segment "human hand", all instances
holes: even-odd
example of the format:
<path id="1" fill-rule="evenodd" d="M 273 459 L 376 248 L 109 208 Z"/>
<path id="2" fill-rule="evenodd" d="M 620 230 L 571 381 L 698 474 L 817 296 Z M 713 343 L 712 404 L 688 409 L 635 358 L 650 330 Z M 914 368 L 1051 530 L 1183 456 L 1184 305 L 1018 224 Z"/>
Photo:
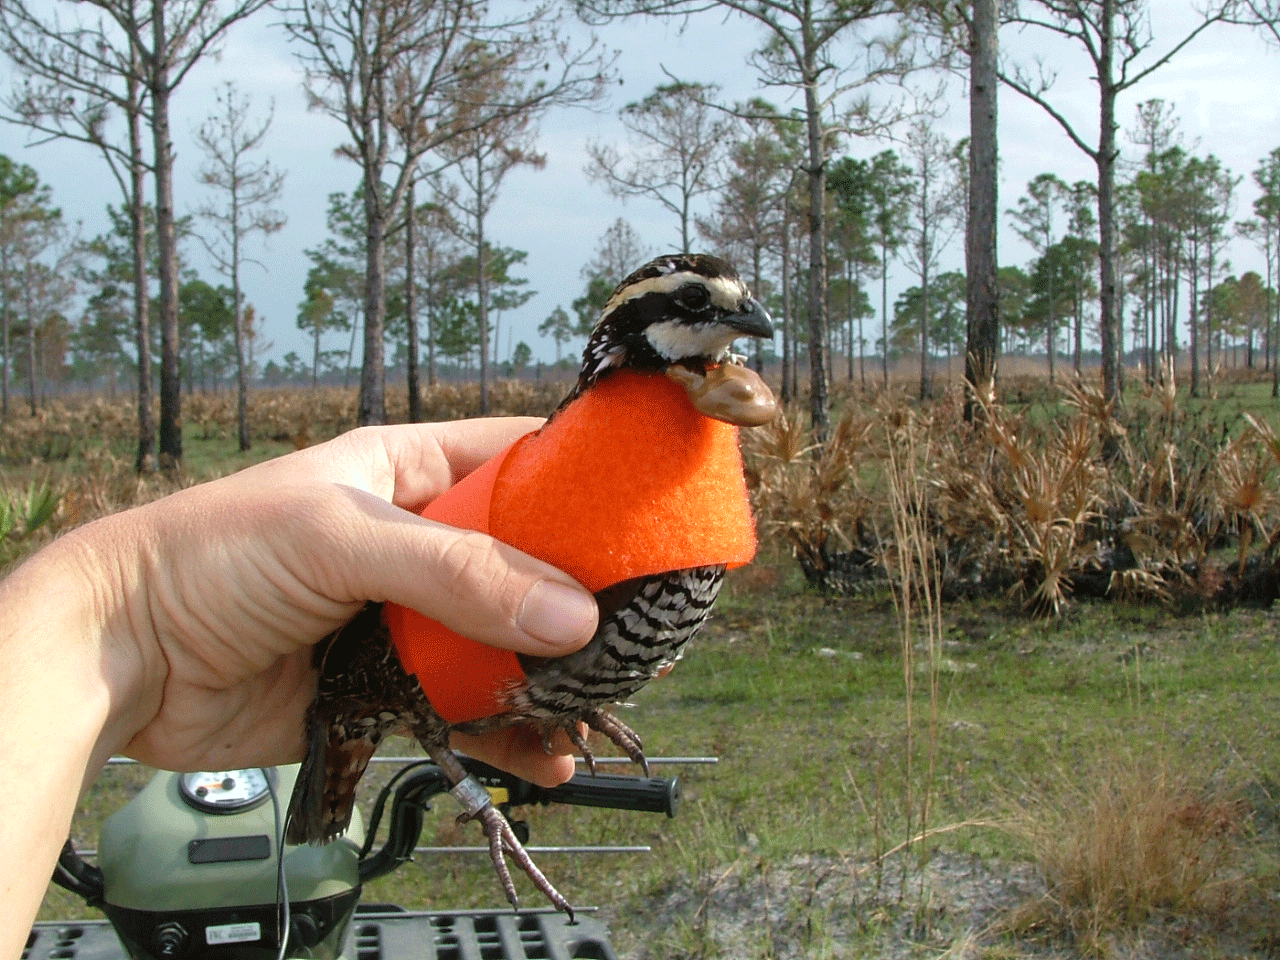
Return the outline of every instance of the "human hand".
<path id="1" fill-rule="evenodd" d="M 415 512 L 540 421 L 525 418 L 366 429 L 78 528 L 53 542 L 0 582 L 0 695 L 6 734 L 0 741 L 0 763 L 24 788 L 0 793 L 0 957 L 17 956 L 73 817 L 77 797 L 111 754 L 122 752 L 167 769 L 224 769 L 295 761 L 303 757 L 304 716 L 316 689 L 310 646 L 351 618 L 368 600 L 387 600 L 414 608 L 473 639 L 537 656 L 561 656 L 585 644 L 596 628 L 597 610 L 589 593 L 562 572 L 486 536 L 422 520 Z M 573 774 L 569 753 L 548 757 L 537 733 L 514 728 L 479 738 L 458 736 L 457 747 L 543 786 L 561 783 Z"/>
<path id="2" fill-rule="evenodd" d="M 122 660 L 140 666 L 119 702 L 128 706 L 113 726 L 119 749 L 150 765 L 172 769 L 219 769 L 299 760 L 304 752 L 304 715 L 316 689 L 310 645 L 351 618 L 367 600 L 388 600 L 414 608 L 473 639 L 536 656 L 562 656 L 587 642 L 596 627 L 596 611 L 590 595 L 567 575 L 489 537 L 419 519 L 416 512 L 509 443 L 539 424 L 528 418 L 356 430 L 326 444 L 262 464 L 89 526 L 72 541 L 115 567 L 116 597 L 104 632 Z M 574 773 L 570 756 L 547 756 L 539 733 L 514 727 L 480 738 L 457 735 L 456 747 L 542 785 L 562 782 Z"/>

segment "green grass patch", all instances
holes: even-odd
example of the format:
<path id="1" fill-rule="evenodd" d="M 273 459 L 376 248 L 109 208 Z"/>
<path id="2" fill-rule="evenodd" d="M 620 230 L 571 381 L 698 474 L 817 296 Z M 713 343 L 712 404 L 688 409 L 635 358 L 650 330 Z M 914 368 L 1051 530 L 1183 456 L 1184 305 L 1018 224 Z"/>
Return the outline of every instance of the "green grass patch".
<path id="1" fill-rule="evenodd" d="M 534 844 L 651 844 L 653 854 L 539 856 L 542 867 L 575 904 L 600 906 L 620 942 L 642 944 L 655 906 L 679 884 L 704 884 L 709 891 L 724 871 L 782 869 L 798 857 L 828 855 L 851 876 L 921 832 L 1007 817 L 1010 798 L 1062 797 L 1065 781 L 1086 791 L 1090 770 L 1117 752 L 1164 757 L 1171 769 L 1232 771 L 1236 782 L 1252 783 L 1258 824 L 1280 811 L 1265 809 L 1268 778 L 1280 761 L 1280 731 L 1266 721 L 1280 706 L 1275 613 L 1258 611 L 1176 618 L 1151 610 L 1082 605 L 1060 624 L 1033 623 L 994 603 L 950 606 L 940 657 L 918 668 L 938 672 L 936 711 L 917 693 L 914 729 L 907 731 L 902 661 L 893 609 L 886 597 L 826 599 L 806 591 L 791 563 L 778 562 L 732 576 L 715 618 L 674 672 L 638 695 L 625 717 L 643 736 L 650 755 L 715 755 L 720 763 L 677 770 L 685 790 L 679 818 L 568 808 L 525 809 Z M 419 908 L 501 908 L 503 897 L 484 855 L 432 856 L 370 886 L 365 898 Z M 1035 855 L 1026 838 L 994 826 L 973 826 L 934 835 L 910 850 L 1018 860 Z M 75 829 L 80 842 L 93 845 L 97 821 L 137 789 L 140 771 L 111 771 L 90 791 Z M 424 831 L 423 844 L 479 843 L 477 828 L 456 826 L 452 798 L 440 797 Z M 85 913 L 60 894 L 49 897 L 42 918 Z M 696 916 L 685 916 L 681 940 L 696 941 Z M 525 902 L 538 905 L 538 893 L 517 876 Z M 397 741 L 390 752 L 408 752 L 409 744 Z"/>
<path id="2" fill-rule="evenodd" d="M 981 864 L 998 873 L 1064 858 L 1012 823 L 1029 810 L 1053 831 L 1085 838 L 1090 819 L 1071 821 L 1062 812 L 1142 793 L 1168 795 L 1173 804 L 1132 807 L 1156 823 L 1220 801 L 1239 814 L 1229 874 L 1212 878 L 1211 908 L 1150 898 L 1162 924 L 1206 956 L 1267 956 L 1280 941 L 1280 924 L 1266 918 L 1279 888 L 1266 844 L 1275 845 L 1280 817 L 1280 729 L 1271 721 L 1280 700 L 1279 615 L 1270 609 L 1178 613 L 1166 607 L 1067 602 L 1057 620 L 1034 620 L 1011 598 L 947 604 L 936 645 L 913 650 L 914 698 L 908 702 L 900 623 L 883 585 L 853 596 L 824 597 L 807 589 L 796 563 L 771 546 L 757 565 L 732 573 L 714 617 L 671 675 L 645 689 L 622 715 L 643 736 L 649 755 L 714 755 L 718 765 L 654 769 L 681 777 L 685 797 L 679 818 L 573 808 L 521 809 L 535 844 L 650 844 L 652 854 L 536 856 L 548 876 L 577 905 L 599 905 L 623 954 L 662 957 L 889 956 L 939 956 L 950 944 L 969 943 L 974 956 L 1023 957 L 1070 939 L 1097 954 L 1123 929 L 1089 908 L 1029 913 L 981 930 L 936 898 L 922 878 L 928 864 Z M 3 489 L 19 493 L 48 477 L 62 496 L 60 513 L 13 551 L 28 549 L 63 524 L 165 492 L 164 481 L 134 479 L 129 441 L 105 430 L 45 437 L 0 463 Z M 485 855 L 431 856 L 371 885 L 364 898 L 418 909 L 503 908 L 505 901 Z M 1178 448 L 1185 459 L 1240 428 L 1244 410 L 1276 424 L 1280 411 L 1266 383 L 1220 384 L 1216 401 L 1181 399 Z M 183 483 L 223 474 L 294 447 L 298 434 L 286 428 L 301 416 L 290 408 L 246 456 L 238 453 L 230 426 L 214 417 L 187 424 Z M 73 830 L 78 846 L 94 847 L 102 817 L 129 800 L 148 774 L 114 767 L 89 791 Z M 453 799 L 441 796 L 427 821 L 423 844 L 479 844 L 479 828 L 456 825 Z M 1158 402 L 1133 395 L 1132 442 L 1163 435 Z M 40 915 L 46 919 L 94 915 L 67 896 L 52 890 Z M 1026 401 L 1032 423 L 1054 423 L 1066 406 L 1041 392 Z M 1131 758 L 1159 760 L 1128 780 L 1114 775 Z M 314 438 L 330 435 L 344 408 L 312 424 Z M 1246 934 L 1224 947 L 1213 932 L 1229 927 Z M 861 466 L 866 487 L 884 471 L 874 460 Z M 516 876 L 525 903 L 541 906 L 538 893 Z M 392 742 L 383 753 L 411 754 L 408 742 Z M 362 788 L 371 803 L 382 771 Z M 1233 547 L 1212 545 L 1228 559 Z"/>

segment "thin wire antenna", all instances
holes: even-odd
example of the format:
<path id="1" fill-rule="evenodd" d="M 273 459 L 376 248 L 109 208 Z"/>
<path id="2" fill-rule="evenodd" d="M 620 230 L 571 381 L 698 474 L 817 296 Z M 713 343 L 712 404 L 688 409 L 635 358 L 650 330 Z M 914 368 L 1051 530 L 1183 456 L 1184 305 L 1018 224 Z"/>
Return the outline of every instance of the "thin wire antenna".
<path id="1" fill-rule="evenodd" d="M 279 944 L 276 960 L 285 960 L 291 923 L 291 906 L 285 869 L 284 846 L 284 834 L 285 828 L 275 784 L 267 769 L 262 767 L 272 805 L 275 831 L 277 862 L 277 933 Z"/>

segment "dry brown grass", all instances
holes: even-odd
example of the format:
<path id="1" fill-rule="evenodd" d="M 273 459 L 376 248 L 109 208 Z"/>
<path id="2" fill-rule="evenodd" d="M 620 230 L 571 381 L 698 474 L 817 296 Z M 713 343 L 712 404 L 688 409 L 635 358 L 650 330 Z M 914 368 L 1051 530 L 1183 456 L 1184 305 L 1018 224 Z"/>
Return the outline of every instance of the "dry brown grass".
<path id="1" fill-rule="evenodd" d="M 356 391 L 326 388 L 313 391 L 302 389 L 262 389 L 251 393 L 250 424 L 255 453 L 244 457 L 236 453 L 236 409 L 234 393 L 196 393 L 183 397 L 185 469 L 175 474 L 137 474 L 134 468 L 137 427 L 133 398 L 65 397 L 46 402 L 33 416 L 19 406 L 0 425 L 0 570 L 44 543 L 52 535 L 92 519 L 150 501 L 189 484 L 229 472 L 261 458 L 324 441 L 356 426 Z M 490 415 L 547 415 L 556 405 L 568 386 L 557 382 L 532 383 L 499 381 L 490 388 Z M 478 384 L 441 385 L 423 392 L 424 414 L 427 420 L 450 420 L 479 415 L 480 400 Z M 388 418 L 393 423 L 407 420 L 407 398 L 404 389 L 388 391 Z M 47 490 L 52 506 L 40 523 L 31 525 L 40 491 Z"/>
<path id="2" fill-rule="evenodd" d="M 940 710 L 939 665 L 944 634 L 938 553 L 927 518 L 932 491 L 923 479 L 925 465 L 932 459 L 930 431 L 917 417 L 891 418 L 885 437 L 885 461 L 892 522 L 892 547 L 886 558 L 894 585 L 893 598 L 897 616 L 904 686 L 903 745 L 904 775 L 903 798 L 909 847 L 916 833 L 923 840 L 931 829 L 935 796 Z M 925 678 L 924 705 L 920 704 L 918 680 Z M 923 747 L 922 763 L 915 763 L 920 743 Z"/>
<path id="3" fill-rule="evenodd" d="M 322 388 L 317 390 L 287 389 L 262 390 L 254 392 L 251 418 L 256 435 L 287 442 L 298 448 L 329 439 L 356 426 L 357 396 L 355 391 L 336 388 Z M 490 386 L 490 416 L 547 416 L 569 389 L 566 383 L 550 381 L 536 383 L 500 380 Z M 451 384 L 443 383 L 422 392 L 423 418 L 427 421 L 447 421 L 480 416 L 480 391 L 477 383 Z M 234 424 L 234 396 L 194 397 L 188 403 L 186 416 L 193 422 L 207 424 L 210 431 L 230 431 Z M 405 423 L 408 418 L 408 399 L 405 390 L 392 388 L 387 392 L 387 416 L 390 423 Z"/>
<path id="4" fill-rule="evenodd" d="M 814 443 L 799 412 L 784 413 L 769 425 L 742 433 L 749 485 L 754 489 L 756 510 L 763 532 L 784 538 L 812 582 L 819 582 L 834 556 L 860 542 L 869 519 L 870 502 L 861 491 L 856 465 L 869 454 L 875 418 L 848 412 L 839 420 L 825 447 Z"/>
<path id="5" fill-rule="evenodd" d="M 1004 373 L 997 391 L 984 392 L 977 425 L 965 424 L 958 389 L 922 406 L 901 389 L 850 393 L 827 444 L 815 446 L 801 414 L 792 411 L 767 427 L 744 432 L 744 451 L 762 532 L 787 544 L 813 585 L 845 593 L 892 575 L 893 513 L 890 461 L 895 436 L 912 429 L 929 455 L 914 468 L 930 495 L 920 506 L 946 597 L 1008 594 L 1036 615 L 1053 616 L 1079 595 L 1210 606 L 1279 595 L 1280 439 L 1264 416 L 1196 411 L 1179 398 L 1172 370 L 1166 370 L 1145 397 L 1131 403 L 1122 427 L 1094 384 L 1083 382 L 1052 388 L 1042 379 Z M 136 478 L 131 470 L 135 415 L 131 400 L 71 399 L 50 403 L 33 417 L 17 412 L 0 426 L 0 466 L 14 468 L 19 485 L 51 474 L 62 504 L 51 530 L 169 492 L 175 482 Z M 355 390 L 260 389 L 252 394 L 251 431 L 255 445 L 300 448 L 329 439 L 355 425 Z M 189 475 L 201 479 L 233 467 L 234 397 L 227 394 L 193 394 L 183 400 L 191 462 L 207 451 Z M 500 381 L 491 386 L 492 415 L 546 415 L 567 389 L 564 383 Z M 479 415 L 477 384 L 441 384 L 422 395 L 427 419 L 450 420 Z M 408 416 L 405 391 L 394 387 L 388 393 L 388 419 L 398 423 Z M 1016 406 L 1009 399 L 1033 395 L 1035 402 Z"/>
<path id="6" fill-rule="evenodd" d="M 1280 592 L 1280 567 L 1275 560 L 1280 520 L 1280 441 L 1266 419 L 1223 407 L 1193 408 L 1179 402 L 1171 373 L 1148 397 L 1131 403 L 1122 422 L 1093 382 L 1059 385 L 1053 399 L 1015 407 L 984 393 L 976 423 L 964 423 L 958 390 L 925 406 L 892 392 L 850 402 L 827 447 L 815 447 L 799 416 L 792 414 L 746 438 L 744 447 L 763 531 L 783 538 L 813 584 L 838 593 L 856 589 L 873 568 L 891 580 L 892 502 L 890 455 L 893 438 L 909 423 L 929 455 L 917 465 L 921 481 L 932 490 L 924 510 L 947 597 L 1009 595 L 1037 616 L 1057 616 L 1077 596 L 1210 606 L 1274 599 Z"/>
<path id="7" fill-rule="evenodd" d="M 1248 895 L 1259 871 L 1251 868 L 1260 851 L 1253 842 L 1247 807 L 1219 778 L 1171 766 L 1163 757 L 1112 756 L 1091 770 L 1062 771 L 1049 788 L 1039 788 L 1034 799 L 1014 803 L 1006 827 L 1028 845 L 1047 885 L 1046 896 L 1019 909 L 1007 923 L 1017 933 L 1056 939 L 1068 937 L 1085 955 L 1104 955 L 1112 938 L 1160 915 L 1177 915 L 1180 919 L 1222 924 Z"/>
<path id="8" fill-rule="evenodd" d="M 0 423 L 0 462 L 24 461 L 28 459 L 55 460 L 67 457 L 86 441 L 131 444 L 136 436 L 136 412 L 133 398 L 66 397 L 50 400 L 31 417 L 24 408 L 15 408 L 8 419 Z M 356 426 L 357 398 L 356 390 L 325 387 L 314 390 L 299 388 L 262 388 L 250 394 L 250 431 L 254 439 L 287 441 L 298 447 L 328 439 Z M 490 385 L 490 416 L 546 416 L 569 389 L 568 383 L 549 380 L 535 383 L 503 380 Z M 233 392 L 195 393 L 183 395 L 182 416 L 188 435 L 200 441 L 235 435 L 236 398 Z M 424 419 L 432 422 L 480 416 L 480 391 L 477 383 L 441 384 L 422 392 Z M 387 391 L 388 422 L 398 423 L 407 421 L 407 394 L 393 385 Z"/>

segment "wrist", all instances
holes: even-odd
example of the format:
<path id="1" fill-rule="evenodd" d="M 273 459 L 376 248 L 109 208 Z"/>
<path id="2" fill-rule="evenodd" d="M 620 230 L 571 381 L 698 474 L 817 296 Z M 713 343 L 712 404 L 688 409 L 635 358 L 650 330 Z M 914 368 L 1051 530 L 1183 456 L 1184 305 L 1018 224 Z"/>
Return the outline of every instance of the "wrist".
<path id="1" fill-rule="evenodd" d="M 128 604 L 123 558 L 110 556 L 123 528 L 100 527 L 97 533 L 73 531 L 36 554 L 0 582 L 0 695 L 5 725 L 5 758 L 7 773 L 24 787 L 0 797 L 0 956 L 14 956 L 38 907 L 57 853 L 67 836 L 79 796 L 109 756 L 126 743 L 145 703 L 145 647 L 103 625 L 125 621 Z"/>
<path id="2" fill-rule="evenodd" d="M 0 587 L 0 642 L 16 642 L 36 671 L 26 671 L 24 699 L 45 711 L 84 752 L 86 783 L 112 754 L 118 753 L 158 707 L 162 679 L 154 682 L 155 671 L 164 669 L 146 612 L 145 552 L 141 550 L 138 510 L 85 525 L 62 536 L 23 564 Z"/>

